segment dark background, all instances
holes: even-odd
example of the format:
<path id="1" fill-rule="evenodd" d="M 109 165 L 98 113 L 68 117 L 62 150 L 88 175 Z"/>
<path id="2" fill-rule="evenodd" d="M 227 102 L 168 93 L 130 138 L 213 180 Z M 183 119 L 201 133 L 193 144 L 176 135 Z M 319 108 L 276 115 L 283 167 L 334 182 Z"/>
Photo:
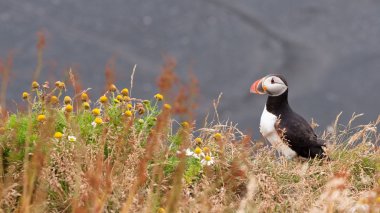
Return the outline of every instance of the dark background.
<path id="1" fill-rule="evenodd" d="M 354 112 L 366 114 L 359 120 L 361 123 L 376 119 L 380 106 L 379 86 L 380 78 L 380 1 L 374 0 L 213 0 L 111 0 L 32 0 L 1 0 L 0 5 L 0 55 L 3 59 L 11 49 L 14 53 L 14 67 L 7 98 L 19 101 L 20 93 L 29 87 L 36 64 L 36 32 L 42 30 L 47 34 L 47 44 L 44 57 L 45 64 L 42 75 L 39 80 L 62 79 L 65 75 L 64 70 L 71 66 L 76 67 L 84 86 L 94 88 L 91 93 L 95 98 L 100 94 L 104 84 L 104 67 L 111 56 L 116 58 L 117 83 L 119 87 L 129 86 L 131 71 L 134 64 L 138 64 L 135 80 L 134 95 L 145 98 L 151 98 L 156 92 L 156 78 L 160 72 L 160 67 L 163 63 L 163 55 L 171 55 L 178 60 L 178 73 L 184 77 L 190 67 L 199 78 L 201 89 L 201 95 L 199 113 L 200 117 L 212 109 L 212 99 L 216 99 L 219 93 L 223 92 L 220 110 L 221 119 L 237 122 L 240 129 L 251 130 L 257 138 L 259 119 L 267 97 L 249 94 L 249 88 L 253 81 L 270 73 L 284 73 L 290 86 L 290 105 L 308 120 L 313 118 L 322 126 L 318 129 L 319 133 L 335 119 L 336 115 L 342 110 L 345 120 Z"/>

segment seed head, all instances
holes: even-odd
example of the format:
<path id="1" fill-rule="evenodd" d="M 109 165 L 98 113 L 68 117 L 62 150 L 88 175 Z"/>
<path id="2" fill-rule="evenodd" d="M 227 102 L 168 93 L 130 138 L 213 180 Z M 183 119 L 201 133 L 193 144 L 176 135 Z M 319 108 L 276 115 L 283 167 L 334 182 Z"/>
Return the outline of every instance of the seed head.
<path id="1" fill-rule="evenodd" d="M 24 99 L 28 99 L 29 95 L 29 93 L 25 92 L 22 93 L 22 98 Z"/>
<path id="2" fill-rule="evenodd" d="M 109 87 L 109 91 L 112 92 L 116 92 L 117 90 L 116 86 L 113 84 L 112 83 Z"/>
<path id="3" fill-rule="evenodd" d="M 124 96 L 128 96 L 129 94 L 129 90 L 127 88 L 123 88 L 125 89 L 122 89 L 121 94 Z"/>
<path id="4" fill-rule="evenodd" d="M 131 98 L 128 96 L 124 96 L 124 101 L 127 102 L 131 101 Z"/>

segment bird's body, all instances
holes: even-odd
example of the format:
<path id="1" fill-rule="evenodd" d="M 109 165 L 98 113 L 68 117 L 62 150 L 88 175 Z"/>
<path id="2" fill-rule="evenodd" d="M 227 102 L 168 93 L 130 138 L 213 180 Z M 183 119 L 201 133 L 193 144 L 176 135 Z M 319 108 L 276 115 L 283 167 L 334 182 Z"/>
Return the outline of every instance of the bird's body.
<path id="1" fill-rule="evenodd" d="M 288 103 L 288 90 L 286 81 L 282 76 L 276 75 L 269 75 L 260 80 L 252 85 L 255 93 L 262 94 L 265 92 L 269 95 L 263 112 L 261 117 L 260 126 L 260 132 L 273 146 L 287 158 L 290 159 L 296 156 L 299 156 L 307 158 L 324 157 L 325 155 L 323 148 L 324 144 L 320 141 L 307 121 L 292 110 Z M 274 87 L 269 87 L 274 84 L 281 84 L 280 86 Z M 261 91 L 259 87 L 263 87 Z"/>

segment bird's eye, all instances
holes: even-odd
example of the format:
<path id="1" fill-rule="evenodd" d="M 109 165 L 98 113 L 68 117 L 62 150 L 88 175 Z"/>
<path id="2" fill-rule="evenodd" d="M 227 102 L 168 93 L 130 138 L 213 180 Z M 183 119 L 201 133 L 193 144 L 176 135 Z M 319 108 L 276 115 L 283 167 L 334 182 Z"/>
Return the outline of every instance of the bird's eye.
<path id="1" fill-rule="evenodd" d="M 273 78 L 271 80 L 271 84 L 274 84 L 275 82 Z"/>

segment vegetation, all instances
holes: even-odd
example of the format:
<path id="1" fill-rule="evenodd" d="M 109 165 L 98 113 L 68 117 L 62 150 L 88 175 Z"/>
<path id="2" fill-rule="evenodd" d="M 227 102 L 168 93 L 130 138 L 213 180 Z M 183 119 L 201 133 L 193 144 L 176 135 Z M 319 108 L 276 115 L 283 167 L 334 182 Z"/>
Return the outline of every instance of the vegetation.
<path id="1" fill-rule="evenodd" d="M 175 74 L 175 62 L 169 59 L 165 64 L 161 76 L 158 80 L 158 93 L 149 100 L 143 100 L 132 96 L 133 80 L 129 88 L 119 88 L 108 80 L 106 92 L 100 98 L 91 98 L 90 91 L 81 88 L 72 71 L 68 82 L 57 81 L 55 84 L 32 82 L 30 91 L 20 94 L 28 110 L 12 113 L 2 110 L 0 128 L 0 190 L 1 194 L 0 205 L 2 212 L 229 212 L 306 212 L 338 212 L 342 211 L 365 212 L 378 212 L 380 208 L 380 162 L 379 135 L 376 128 L 380 122 L 380 116 L 375 122 L 354 127 L 349 122 L 346 126 L 338 125 L 338 117 L 333 128 L 321 136 L 328 141 L 327 152 L 331 160 L 305 159 L 286 160 L 261 141 L 254 141 L 231 123 L 220 122 L 217 110 L 219 100 L 214 102 L 215 112 L 207 118 L 201 128 L 196 128 L 194 117 L 196 105 L 197 85 L 195 78 L 191 77 L 190 83 L 182 83 Z M 72 86 L 75 94 L 71 97 L 67 96 L 68 85 Z"/>

